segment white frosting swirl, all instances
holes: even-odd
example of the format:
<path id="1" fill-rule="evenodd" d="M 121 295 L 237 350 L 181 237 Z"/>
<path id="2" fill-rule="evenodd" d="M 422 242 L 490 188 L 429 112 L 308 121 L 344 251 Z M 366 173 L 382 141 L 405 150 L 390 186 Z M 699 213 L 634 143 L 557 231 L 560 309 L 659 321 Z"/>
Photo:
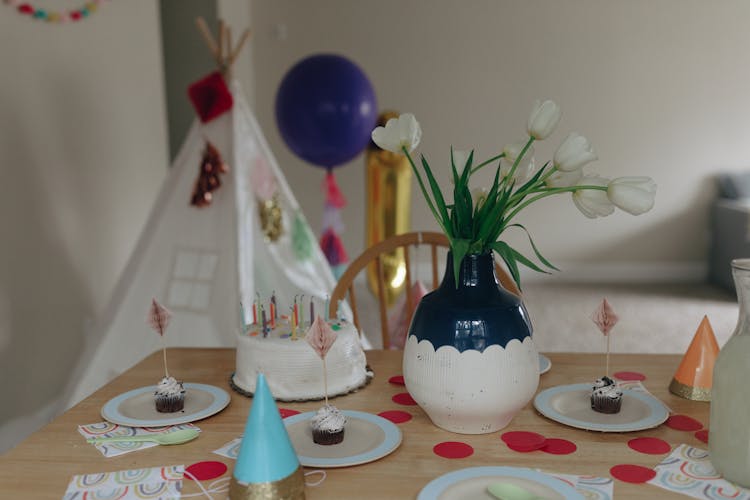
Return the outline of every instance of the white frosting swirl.
<path id="1" fill-rule="evenodd" d="M 185 389 L 183 387 L 183 383 L 178 381 L 173 377 L 163 377 L 157 387 L 155 394 L 159 395 L 170 396 L 177 396 L 185 393 Z"/>
<path id="2" fill-rule="evenodd" d="M 598 396 L 606 397 L 612 399 L 617 399 L 623 396 L 622 390 L 616 385 L 607 385 L 609 386 L 599 387 L 593 391 L 593 395 Z"/>
<path id="3" fill-rule="evenodd" d="M 341 431 L 346 423 L 346 417 L 339 409 L 331 405 L 325 405 L 317 411 L 317 413 L 312 417 L 311 422 L 312 428 L 332 433 Z"/>

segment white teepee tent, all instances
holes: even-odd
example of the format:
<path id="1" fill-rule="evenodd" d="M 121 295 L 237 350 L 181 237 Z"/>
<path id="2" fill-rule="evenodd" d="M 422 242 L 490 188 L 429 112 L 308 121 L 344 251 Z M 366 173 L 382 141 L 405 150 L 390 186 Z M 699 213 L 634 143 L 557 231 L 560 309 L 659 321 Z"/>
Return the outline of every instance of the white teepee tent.
<path id="1" fill-rule="evenodd" d="M 241 304 L 251 304 L 259 292 L 266 301 L 273 291 L 282 315 L 298 293 L 317 298 L 321 312 L 326 298 L 335 285 L 333 274 L 249 107 L 237 82 L 231 84 L 234 103 L 232 110 L 206 124 L 194 123 L 166 179 L 138 243 L 118 283 L 108 306 L 90 338 L 92 343 L 81 363 L 79 381 L 68 401 L 70 405 L 159 348 L 162 341 L 147 325 L 145 320 L 152 296 L 173 312 L 173 316 L 165 337 L 168 346 L 211 346 L 234 347 L 241 322 Z M 212 193 L 214 201 L 201 209 L 189 204 L 206 141 L 210 141 L 220 152 L 230 171 L 222 175 L 222 186 Z M 257 199 L 252 185 L 255 170 L 260 168 L 275 180 L 276 198 L 282 214 L 282 234 L 275 242 L 268 241 L 262 232 Z M 174 374 L 189 381 L 189 374 Z"/>

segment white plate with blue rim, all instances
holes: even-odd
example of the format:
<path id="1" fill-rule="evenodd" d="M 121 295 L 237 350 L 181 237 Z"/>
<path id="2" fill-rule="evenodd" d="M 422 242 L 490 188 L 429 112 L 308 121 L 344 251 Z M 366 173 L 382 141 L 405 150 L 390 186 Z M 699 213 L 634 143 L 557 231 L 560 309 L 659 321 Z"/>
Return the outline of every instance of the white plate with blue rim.
<path id="1" fill-rule="evenodd" d="M 582 495 L 575 490 L 571 485 L 557 478 L 535 470 L 526 468 L 502 466 L 483 466 L 461 469 L 447 473 L 433 480 L 424 487 L 417 496 L 417 500 L 455 500 L 468 498 L 475 499 L 497 499 L 486 490 L 490 485 L 497 482 L 510 483 L 525 489 L 530 493 L 540 498 L 562 500 L 583 499 Z"/>
<path id="2" fill-rule="evenodd" d="M 104 419 L 115 424 L 133 427 L 157 427 L 187 423 L 203 419 L 213 415 L 224 409 L 230 402 L 230 395 L 221 388 L 204 384 L 186 383 L 182 386 L 186 389 L 184 408 L 180 411 L 169 413 L 161 413 L 155 410 L 154 393 L 157 385 L 143 387 L 126 392 L 110 400 L 102 407 L 101 414 Z"/>
<path id="3" fill-rule="evenodd" d="M 298 414 L 285 418 L 284 421 L 288 434 L 298 456 L 301 465 L 309 467 L 332 468 L 363 464 L 377 460 L 390 454 L 400 445 L 402 438 L 401 430 L 390 421 L 377 415 L 358 411 L 343 410 L 342 412 L 347 418 L 343 441 L 335 445 L 320 445 L 313 442 L 310 421 L 316 412 L 309 412 Z"/>
<path id="4" fill-rule="evenodd" d="M 539 368 L 539 375 L 543 374 L 547 372 L 551 369 L 552 363 L 550 359 L 542 353 L 538 354 Z"/>
<path id="5" fill-rule="evenodd" d="M 590 397 L 592 389 L 592 384 L 588 383 L 575 384 L 552 387 L 538 393 L 534 400 L 534 406 L 541 414 L 550 419 L 568 426 L 588 430 L 606 432 L 632 432 L 656 427 L 665 421 L 668 417 L 668 410 L 662 402 L 649 393 L 625 389 L 622 390 L 623 394 L 620 412 L 613 414 L 606 414 L 597 412 L 591 409 Z"/>

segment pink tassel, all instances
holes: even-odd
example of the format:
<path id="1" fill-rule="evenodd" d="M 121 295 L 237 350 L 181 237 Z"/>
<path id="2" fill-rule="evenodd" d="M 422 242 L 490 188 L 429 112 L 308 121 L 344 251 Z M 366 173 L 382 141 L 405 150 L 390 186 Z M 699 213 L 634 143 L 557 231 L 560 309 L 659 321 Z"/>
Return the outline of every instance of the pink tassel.
<path id="1" fill-rule="evenodd" d="M 344 246 L 339 236 L 331 229 L 327 229 L 321 237 L 320 242 L 320 246 L 329 263 L 334 266 L 348 262 L 349 258 Z"/>
<path id="2" fill-rule="evenodd" d="M 346 206 L 347 202 L 336 181 L 333 173 L 330 169 L 326 174 L 326 176 L 323 185 L 323 189 L 326 196 L 325 204 L 338 208 L 342 208 Z"/>

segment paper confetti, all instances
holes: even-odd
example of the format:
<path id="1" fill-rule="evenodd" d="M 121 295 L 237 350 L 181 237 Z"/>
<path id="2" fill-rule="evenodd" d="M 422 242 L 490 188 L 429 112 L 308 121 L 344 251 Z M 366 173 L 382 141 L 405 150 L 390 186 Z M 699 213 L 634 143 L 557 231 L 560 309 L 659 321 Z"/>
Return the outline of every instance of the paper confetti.
<path id="1" fill-rule="evenodd" d="M 740 487 L 723 479 L 710 462 L 707 451 L 683 444 L 673 450 L 671 454 L 655 467 L 656 475 L 649 483 L 662 488 L 695 498 L 704 499 L 732 498 L 734 500 L 750 500 L 750 489 Z"/>
<path id="2" fill-rule="evenodd" d="M 181 495 L 184 466 L 180 465 L 169 466 L 80 475 L 73 476 L 64 495 L 62 500 L 69 500 L 85 498 L 150 499 L 178 499 Z"/>
<path id="3" fill-rule="evenodd" d="M 94 424 L 80 425 L 78 428 L 79 433 L 86 439 L 101 437 L 128 436 L 136 436 L 174 431 L 184 429 L 196 429 L 200 431 L 198 427 L 192 424 L 184 424 L 171 426 L 161 427 L 138 428 L 118 425 L 108 422 L 103 422 Z M 92 444 L 106 457 L 112 457 L 135 451 L 149 448 L 160 445 L 154 442 L 107 442 Z"/>

